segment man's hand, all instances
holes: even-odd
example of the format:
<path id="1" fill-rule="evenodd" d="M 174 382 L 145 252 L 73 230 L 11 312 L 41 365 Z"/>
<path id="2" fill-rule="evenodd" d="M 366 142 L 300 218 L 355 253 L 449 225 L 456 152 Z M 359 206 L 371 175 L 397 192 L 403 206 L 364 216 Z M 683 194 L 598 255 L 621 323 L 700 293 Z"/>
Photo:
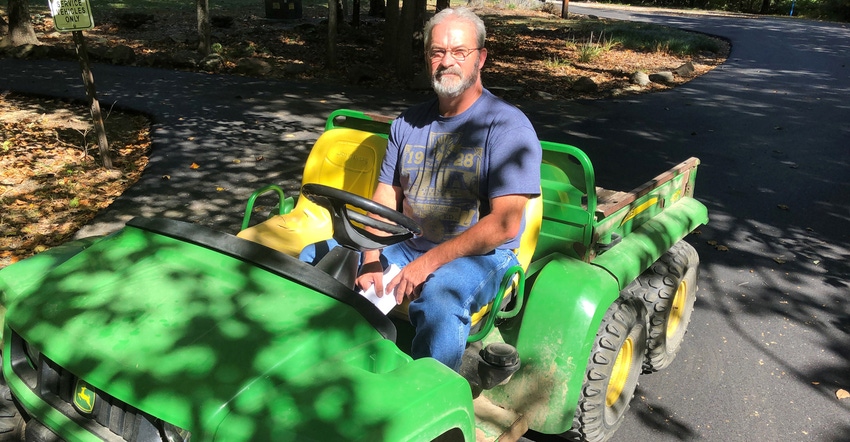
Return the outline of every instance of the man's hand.
<path id="1" fill-rule="evenodd" d="M 405 297 L 412 301 L 419 297 L 425 280 L 437 269 L 430 264 L 427 253 L 411 262 L 403 268 L 399 274 L 389 282 L 386 288 L 388 292 L 392 293 L 394 292 L 397 304 L 401 304 Z"/>
<path id="2" fill-rule="evenodd" d="M 376 295 L 379 297 L 383 297 L 383 269 L 380 261 L 375 261 L 365 263 L 361 266 L 360 273 L 356 280 L 357 286 L 362 290 L 367 290 L 370 286 L 374 286 Z"/>

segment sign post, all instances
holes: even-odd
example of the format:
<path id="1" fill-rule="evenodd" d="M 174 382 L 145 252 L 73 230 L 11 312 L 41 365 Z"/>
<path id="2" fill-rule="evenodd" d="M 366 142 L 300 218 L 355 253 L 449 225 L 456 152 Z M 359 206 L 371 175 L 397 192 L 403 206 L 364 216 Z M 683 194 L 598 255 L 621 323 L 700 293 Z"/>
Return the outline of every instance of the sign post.
<path id="1" fill-rule="evenodd" d="M 92 29 L 94 25 L 91 8 L 88 0 L 49 0 L 50 9 L 56 30 L 60 32 L 72 32 L 76 50 L 82 71 L 82 75 L 98 140 L 99 151 L 104 167 L 108 169 L 113 168 L 100 107 L 96 95 L 96 90 L 89 62 L 86 44 L 82 31 Z"/>

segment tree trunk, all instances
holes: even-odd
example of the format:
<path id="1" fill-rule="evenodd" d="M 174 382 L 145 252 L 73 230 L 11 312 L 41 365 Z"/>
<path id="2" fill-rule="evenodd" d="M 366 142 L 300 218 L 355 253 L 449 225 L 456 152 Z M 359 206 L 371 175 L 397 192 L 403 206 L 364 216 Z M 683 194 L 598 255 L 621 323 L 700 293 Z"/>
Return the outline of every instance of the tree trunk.
<path id="1" fill-rule="evenodd" d="M 384 38 L 384 60 L 388 66 L 395 66 L 396 56 L 399 46 L 398 38 L 399 16 L 399 0 L 387 0 L 386 9 L 386 20 Z"/>
<path id="2" fill-rule="evenodd" d="M 770 5 L 770 0 L 763 0 L 761 5 L 760 14 L 767 14 L 769 13 Z"/>
<path id="3" fill-rule="evenodd" d="M 31 17 L 29 9 L 28 0 L 8 0 L 8 13 L 9 19 L 8 28 L 9 32 L 7 37 L 9 46 L 18 46 L 28 44 L 39 44 L 31 22 Z"/>
<path id="4" fill-rule="evenodd" d="M 569 18 L 569 14 L 568 10 L 569 4 L 569 0 L 562 0 L 562 3 L 561 18 L 565 19 Z"/>
<path id="5" fill-rule="evenodd" d="M 352 5 L 352 18 L 351 23 L 353 27 L 359 27 L 360 21 L 360 16 L 361 0 L 353 0 Z"/>
<path id="6" fill-rule="evenodd" d="M 369 6 L 369 10 L 368 15 L 372 17 L 385 17 L 385 12 L 386 10 L 384 0 L 370 0 Z"/>
<path id="7" fill-rule="evenodd" d="M 396 38 L 398 42 L 398 48 L 395 61 L 395 69 L 397 74 L 397 78 L 402 81 L 410 81 L 413 77 L 414 71 L 414 67 L 412 63 L 413 51 L 412 53 L 414 27 L 416 12 L 416 0 L 404 0 L 402 4 L 402 10 L 400 24 L 398 30 L 398 34 Z"/>
<path id="8" fill-rule="evenodd" d="M 327 66 L 331 69 L 335 68 L 336 64 L 336 46 L 337 30 L 339 19 L 338 0 L 328 0 L 328 37 L 327 60 Z"/>
<path id="9" fill-rule="evenodd" d="M 199 44 L 198 49 L 201 54 L 205 56 L 211 54 L 211 30 L 210 21 L 209 0 L 196 0 L 197 20 L 197 27 L 199 39 Z"/>

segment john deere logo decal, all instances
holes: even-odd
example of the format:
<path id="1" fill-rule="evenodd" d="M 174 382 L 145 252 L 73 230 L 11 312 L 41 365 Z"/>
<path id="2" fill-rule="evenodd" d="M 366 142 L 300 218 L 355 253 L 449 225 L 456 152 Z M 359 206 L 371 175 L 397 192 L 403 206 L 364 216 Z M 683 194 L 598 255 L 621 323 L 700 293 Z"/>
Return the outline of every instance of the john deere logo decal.
<path id="1" fill-rule="evenodd" d="M 73 404 L 80 412 L 88 414 L 93 411 L 96 397 L 94 392 L 87 383 L 77 379 L 73 400 Z"/>

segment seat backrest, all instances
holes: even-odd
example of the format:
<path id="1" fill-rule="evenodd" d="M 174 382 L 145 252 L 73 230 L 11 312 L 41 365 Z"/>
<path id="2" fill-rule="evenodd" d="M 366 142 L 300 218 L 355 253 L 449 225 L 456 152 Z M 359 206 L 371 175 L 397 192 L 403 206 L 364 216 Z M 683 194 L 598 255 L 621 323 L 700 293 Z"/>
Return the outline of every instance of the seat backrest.
<path id="1" fill-rule="evenodd" d="M 520 244 L 518 248 L 514 250 L 520 264 L 524 270 L 527 270 L 533 256 L 537 244 L 541 229 L 543 209 L 543 201 L 542 194 L 528 200 L 525 209 L 525 228 L 520 238 Z"/>
<path id="2" fill-rule="evenodd" d="M 325 131 L 315 143 L 306 162 L 303 173 L 302 184 L 317 183 L 348 191 L 370 199 L 376 186 L 380 166 L 386 151 L 387 139 L 373 133 L 349 128 L 336 128 Z M 288 214 L 274 216 L 261 223 L 240 232 L 238 236 L 267 246 L 296 257 L 305 246 L 331 238 L 333 233 L 330 214 L 323 208 L 305 198 L 299 198 L 295 206 Z"/>
<path id="3" fill-rule="evenodd" d="M 319 183 L 370 198 L 376 185 L 380 164 L 384 157 L 387 145 L 387 139 L 370 132 L 346 128 L 336 128 L 323 133 L 316 142 L 307 160 L 303 173 L 302 184 Z M 298 204 L 312 203 L 302 198 Z"/>

